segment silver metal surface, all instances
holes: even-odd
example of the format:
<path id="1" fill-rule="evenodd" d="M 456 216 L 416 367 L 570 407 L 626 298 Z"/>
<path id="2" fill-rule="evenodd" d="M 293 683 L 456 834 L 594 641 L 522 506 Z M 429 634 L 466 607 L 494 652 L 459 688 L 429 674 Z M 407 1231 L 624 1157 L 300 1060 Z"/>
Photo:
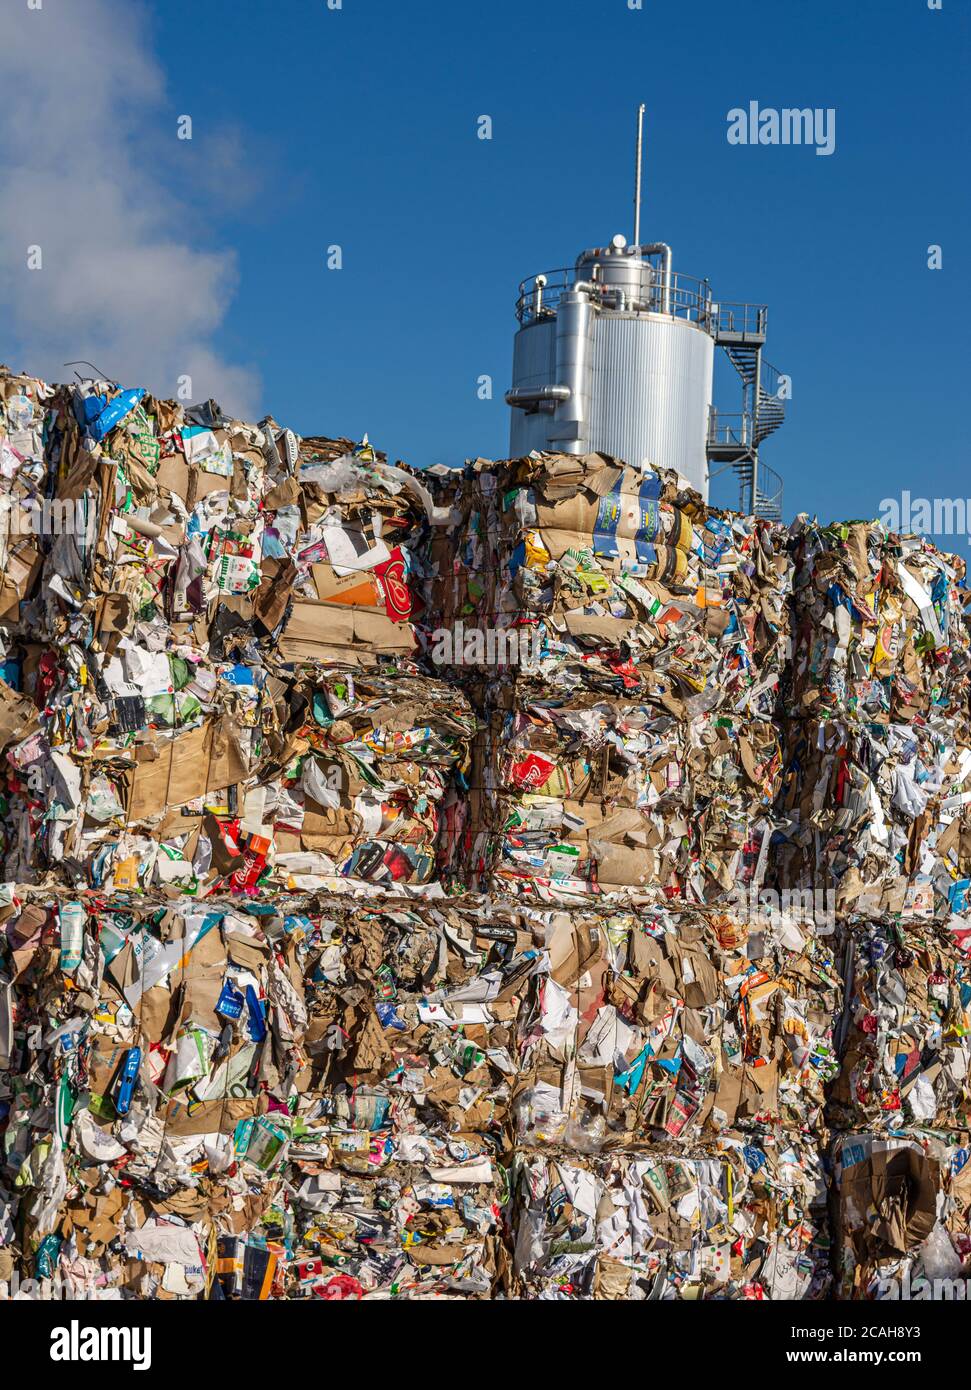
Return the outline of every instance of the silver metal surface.
<path id="1" fill-rule="evenodd" d="M 708 421 L 712 397 L 714 344 L 711 336 L 686 321 L 658 315 L 603 315 L 598 317 L 595 336 L 588 447 L 613 455 L 638 468 L 650 466 L 675 469 L 706 497 Z"/>
<path id="2" fill-rule="evenodd" d="M 506 392 L 505 399 L 508 405 L 523 408 L 550 402 L 555 403 L 569 400 L 571 392 L 569 387 L 562 385 L 548 385 L 532 388 L 513 388 Z"/>
<path id="3" fill-rule="evenodd" d="M 617 248 L 609 246 L 586 250 L 576 263 L 576 275 L 579 280 L 591 282 L 604 288 L 622 288 L 627 298 L 649 301 L 655 277 L 653 267 L 631 247 Z"/>
<path id="4" fill-rule="evenodd" d="M 534 292 L 534 304 L 533 306 L 535 318 L 541 315 L 543 307 L 543 292 L 547 284 L 547 278 L 542 274 L 536 277 Z"/>
<path id="5" fill-rule="evenodd" d="M 569 397 L 557 407 L 548 437 L 562 452 L 582 454 L 587 451 L 590 410 L 592 350 L 594 327 L 594 314 L 588 292 L 581 290 L 561 297 L 556 319 L 556 384 L 569 388 Z"/>
<path id="6" fill-rule="evenodd" d="M 672 274 L 672 249 L 665 243 L 627 246 L 619 234 L 609 246 L 587 248 L 578 258 L 573 271 L 552 271 L 522 283 L 516 312 L 522 326 L 515 340 L 512 388 L 505 397 L 512 409 L 510 452 L 515 457 L 538 449 L 578 454 L 601 449 L 637 467 L 675 468 L 707 496 L 707 451 L 712 384 L 715 325 L 709 283 Z"/>
<path id="7" fill-rule="evenodd" d="M 555 377 L 556 364 L 555 351 L 555 317 L 550 317 L 530 322 L 518 331 L 514 339 L 513 389 L 535 390 L 557 384 Z M 520 457 L 534 450 L 544 451 L 552 447 L 546 434 L 552 417 L 548 412 L 529 413 L 519 407 L 511 410 L 510 451 L 511 457 Z"/>
<path id="8" fill-rule="evenodd" d="M 707 498 L 710 467 L 734 469 L 756 513 L 761 499 L 759 446 L 784 420 L 784 404 L 776 391 L 776 373 L 761 360 L 767 316 L 765 305 L 714 303 L 709 281 L 673 273 L 671 246 L 663 242 L 628 245 L 620 234 L 608 245 L 583 250 L 573 268 L 550 271 L 522 282 L 516 309 L 521 327 L 515 338 L 512 388 L 505 397 L 511 409 L 510 453 L 515 457 L 537 449 L 579 454 L 598 449 L 638 467 L 674 468 Z M 742 416 L 736 420 L 711 411 L 714 348 L 722 347 L 739 372 L 742 388 Z"/>
<path id="9" fill-rule="evenodd" d="M 514 354 L 514 385 L 506 398 L 512 409 L 510 453 L 516 457 L 536 449 L 578 454 L 599 449 L 640 468 L 649 465 L 676 469 L 705 495 L 707 491 L 707 451 L 712 385 L 714 343 L 711 335 L 688 319 L 647 313 L 617 313 L 609 309 L 594 310 L 588 295 L 581 293 L 561 297 L 555 317 L 528 324 L 517 333 Z"/>
<path id="10" fill-rule="evenodd" d="M 613 308 L 610 296 L 615 288 L 624 288 L 627 309 L 640 312 L 665 312 L 688 319 L 709 331 L 728 335 L 725 341 L 751 342 L 760 331 L 764 333 L 765 307 L 755 305 L 714 305 L 709 281 L 671 271 L 671 250 L 664 242 L 639 248 L 640 255 L 623 259 L 611 249 L 609 261 L 606 248 L 592 248 L 582 254 L 575 268 L 558 268 L 520 282 L 516 311 L 517 318 L 522 326 L 553 314 L 563 294 L 586 288 L 599 307 Z M 537 308 L 537 288 L 543 291 Z"/>

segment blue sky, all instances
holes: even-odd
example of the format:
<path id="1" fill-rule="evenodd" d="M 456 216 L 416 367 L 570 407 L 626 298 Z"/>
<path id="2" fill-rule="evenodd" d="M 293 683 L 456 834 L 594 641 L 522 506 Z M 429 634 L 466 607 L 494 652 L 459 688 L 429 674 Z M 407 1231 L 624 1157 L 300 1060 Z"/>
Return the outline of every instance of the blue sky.
<path id="1" fill-rule="evenodd" d="M 506 453 L 514 301 L 519 280 L 629 229 L 634 105 L 648 104 L 644 238 L 673 244 L 676 270 L 711 278 L 716 298 L 762 300 L 770 306 L 768 358 L 793 378 L 791 417 L 764 455 L 786 478 L 786 512 L 817 511 L 823 519 L 875 515 L 884 496 L 971 496 L 967 435 L 968 219 L 966 78 L 971 22 L 961 0 L 931 12 L 925 0 L 649 0 L 636 12 L 624 0 L 346 1 L 335 11 L 323 0 L 156 0 L 120 10 L 113 0 L 67 0 L 73 13 L 124 26 L 128 70 L 144 59 L 154 77 L 127 93 L 128 112 L 100 111 L 91 139 L 111 120 L 129 179 L 124 195 L 150 218 L 170 217 L 150 235 L 182 245 L 195 275 L 180 292 L 206 301 L 192 330 L 209 354 L 194 358 L 196 396 L 223 384 L 302 433 L 369 434 L 388 454 L 422 464 Z M 769 107 L 835 107 L 837 148 L 827 159 L 806 148 L 730 147 L 727 112 L 752 100 Z M 45 353 L 79 356 L 84 333 L 58 332 L 63 295 L 45 306 Z M 179 332 L 176 291 L 144 310 L 146 335 Z M 34 347 L 22 302 L 12 350 L 0 342 L 0 360 L 50 370 L 17 355 Z M 75 117 L 94 96 L 90 75 L 73 93 Z M 144 360 L 107 331 L 96 347 Z M 192 115 L 193 140 L 174 140 L 178 115 Z M 927 270 L 928 245 L 943 246 L 943 271 Z M 479 375 L 493 377 L 494 400 L 477 399 Z M 492 116 L 493 140 L 477 139 L 477 117 Z M 327 270 L 327 247 L 341 245 L 343 269 Z"/>

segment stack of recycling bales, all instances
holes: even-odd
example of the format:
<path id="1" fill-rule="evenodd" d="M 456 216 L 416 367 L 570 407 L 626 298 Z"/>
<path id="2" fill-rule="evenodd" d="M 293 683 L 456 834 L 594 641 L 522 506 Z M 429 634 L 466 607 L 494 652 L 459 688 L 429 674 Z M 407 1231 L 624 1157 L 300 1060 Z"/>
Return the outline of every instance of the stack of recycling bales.
<path id="1" fill-rule="evenodd" d="M 784 693 L 786 765 L 778 807 L 775 876 L 789 887 L 832 895 L 838 922 L 837 948 L 848 1002 L 839 1033 L 839 1072 L 830 1089 L 829 1120 L 837 1134 L 832 1164 L 838 1288 L 844 1298 L 948 1297 L 932 1280 L 960 1277 L 971 1252 L 966 1196 L 971 1070 L 971 987 L 967 893 L 971 877 L 969 822 L 971 751 L 969 630 L 965 617 L 964 562 L 917 537 L 896 537 L 874 522 L 822 528 L 802 521 L 793 527 L 789 546 L 794 565 L 793 662 Z"/>
<path id="2" fill-rule="evenodd" d="M 160 1296 L 392 1297 L 600 1296 L 808 1297 L 825 1291 L 824 1188 L 815 1140 L 839 989 L 817 944 L 792 938 L 752 941 L 738 923 L 659 908 L 613 914 L 531 909 L 463 897 L 434 903 L 387 898 L 368 904 L 324 894 L 160 905 L 134 900 L 11 903 L 5 924 L 12 957 L 1 1058 L 11 1077 L 7 1133 L 9 1242 L 32 1275 L 55 1274 L 72 1289 Z"/>
<path id="3" fill-rule="evenodd" d="M 96 381 L 63 388 L 0 371 L 0 741 L 4 875 L 0 898 L 0 1283 L 28 1275 L 99 1297 L 689 1299 L 883 1298 L 902 1281 L 959 1277 L 970 1256 L 969 1071 L 969 645 L 957 560 L 876 526 L 786 528 L 710 510 L 672 474 L 638 473 L 607 457 L 543 455 L 425 478 L 350 440 L 301 439 L 269 418 L 253 425 Z M 834 922 L 758 910 L 758 889 L 833 894 Z"/>
<path id="4" fill-rule="evenodd" d="M 255 426 L 98 382 L 62 388 L 0 375 L 4 567 L 0 733 L 4 766 L 0 1098 L 5 1164 L 0 1183 L 0 1277 L 51 1277 L 72 1291 L 102 1297 L 292 1296 L 487 1295 L 497 1275 L 498 1182 L 484 1139 L 507 1085 L 452 1028 L 418 1018 L 432 981 L 454 984 L 485 964 L 468 925 L 437 913 L 427 920 L 399 896 L 438 897 L 475 719 L 462 694 L 416 665 L 419 601 L 413 569 L 433 504 L 420 479 L 349 440 L 300 439 L 268 419 Z M 398 905 L 386 919 L 343 901 L 388 896 Z M 474 1108 L 468 1098 L 493 1088 L 497 1097 Z"/>
<path id="5" fill-rule="evenodd" d="M 836 892 L 841 916 L 903 914 L 946 920 L 963 910 L 971 872 L 971 713 L 971 647 L 965 615 L 964 562 L 917 538 L 890 536 L 878 523 L 825 528 L 797 523 L 790 542 L 796 572 L 793 607 L 793 660 L 784 700 L 786 756 L 776 865 L 790 887 Z"/>

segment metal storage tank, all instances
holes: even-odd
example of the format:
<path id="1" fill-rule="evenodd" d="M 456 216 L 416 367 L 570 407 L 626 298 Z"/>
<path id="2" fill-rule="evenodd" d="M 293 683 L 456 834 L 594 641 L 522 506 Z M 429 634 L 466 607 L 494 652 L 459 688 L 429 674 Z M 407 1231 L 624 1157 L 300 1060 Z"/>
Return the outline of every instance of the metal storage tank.
<path id="1" fill-rule="evenodd" d="M 582 251 L 573 268 L 550 271 L 522 282 L 516 309 L 519 326 L 514 342 L 512 386 L 504 398 L 511 407 L 510 455 L 516 458 L 534 451 L 605 452 L 637 468 L 674 469 L 707 500 L 710 477 L 732 468 L 739 483 L 739 509 L 769 519 L 782 518 L 782 479 L 759 460 L 760 445 L 783 423 L 789 381 L 762 359 L 768 310 L 761 304 L 714 302 L 709 282 L 674 273 L 672 249 L 666 243 L 640 244 L 644 104 L 636 116 L 633 245 L 617 234 L 608 245 Z M 711 405 L 715 346 L 723 349 L 741 380 L 741 411 L 724 415 Z"/>
<path id="2" fill-rule="evenodd" d="M 639 467 L 673 468 L 707 496 L 707 444 L 712 392 L 714 346 L 711 293 L 708 283 L 673 274 L 670 249 L 663 244 L 630 248 L 620 236 L 610 246 L 583 251 L 573 270 L 552 271 L 522 283 L 517 311 L 520 325 L 514 344 L 513 385 L 506 398 L 513 408 L 509 451 L 514 457 L 539 449 L 579 454 L 601 450 Z"/>

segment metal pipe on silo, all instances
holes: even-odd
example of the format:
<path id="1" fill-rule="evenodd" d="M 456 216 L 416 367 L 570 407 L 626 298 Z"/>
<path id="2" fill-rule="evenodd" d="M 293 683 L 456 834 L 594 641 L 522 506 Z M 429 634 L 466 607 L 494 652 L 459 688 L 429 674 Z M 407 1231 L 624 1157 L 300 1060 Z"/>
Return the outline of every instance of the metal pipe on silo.
<path id="1" fill-rule="evenodd" d="M 565 385 L 545 385 L 537 387 L 512 388 L 505 393 L 505 402 L 511 406 L 535 406 L 566 401 L 570 399 L 571 392 L 569 387 Z"/>
<path id="2" fill-rule="evenodd" d="M 594 286 L 586 282 L 578 282 L 560 300 L 557 308 L 555 352 L 557 383 L 570 389 L 570 398 L 559 405 L 556 412 L 557 425 L 576 425 L 570 437 L 563 438 L 560 446 L 565 453 L 580 454 L 586 452 L 586 440 L 590 411 L 590 362 L 594 311 L 589 296 Z"/>
<path id="3" fill-rule="evenodd" d="M 636 254 L 642 257 L 653 255 L 662 255 L 661 290 L 661 312 L 668 314 L 671 308 L 671 302 L 673 255 L 672 249 L 669 244 L 659 242 L 644 246 L 636 245 L 633 249 Z"/>

